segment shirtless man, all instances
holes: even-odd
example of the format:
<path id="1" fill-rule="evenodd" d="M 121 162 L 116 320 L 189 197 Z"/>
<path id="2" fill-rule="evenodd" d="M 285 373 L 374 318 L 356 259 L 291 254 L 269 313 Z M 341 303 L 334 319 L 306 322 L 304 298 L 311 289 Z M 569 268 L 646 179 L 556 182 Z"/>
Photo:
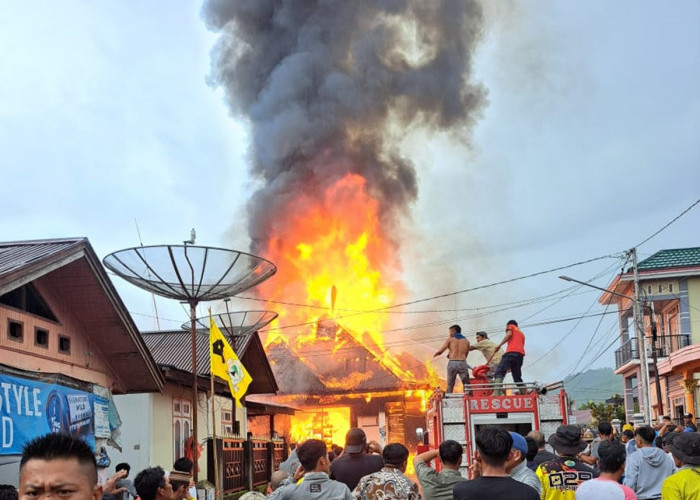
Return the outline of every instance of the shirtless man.
<path id="1" fill-rule="evenodd" d="M 466 358 L 470 348 L 470 343 L 461 333 L 461 327 L 458 325 L 452 325 L 449 329 L 449 337 L 438 351 L 434 353 L 434 358 L 440 355 L 446 350 L 448 351 L 447 380 L 447 388 L 446 393 L 452 393 L 457 375 L 459 374 L 463 384 L 463 392 L 470 393 L 467 388 L 469 384 L 469 379 L 468 366 L 466 362 Z"/>

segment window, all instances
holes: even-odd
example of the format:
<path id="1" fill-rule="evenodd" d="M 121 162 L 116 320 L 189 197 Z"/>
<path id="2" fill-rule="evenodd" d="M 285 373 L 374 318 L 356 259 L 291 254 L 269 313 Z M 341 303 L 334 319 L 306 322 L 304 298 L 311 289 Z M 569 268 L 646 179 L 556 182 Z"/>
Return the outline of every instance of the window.
<path id="1" fill-rule="evenodd" d="M 31 283 L 20 287 L 0 296 L 0 303 L 5 305 L 31 313 L 55 322 L 57 319 L 41 296 Z"/>
<path id="2" fill-rule="evenodd" d="M 190 437 L 191 425 L 191 402 L 183 399 L 173 398 L 173 431 L 174 453 L 176 460 L 185 455 L 185 449 L 187 441 Z"/>
<path id="3" fill-rule="evenodd" d="M 66 354 L 70 354 L 71 350 L 71 339 L 68 337 L 64 335 L 59 335 L 58 345 L 58 349 L 59 353 Z"/>
<path id="4" fill-rule="evenodd" d="M 221 423 L 222 435 L 233 435 L 233 427 L 232 422 L 233 424 L 232 412 L 229 410 L 222 410 L 221 417 Z"/>
<path id="5" fill-rule="evenodd" d="M 21 322 L 10 319 L 8 319 L 8 326 L 7 333 L 9 339 L 20 342 L 23 342 L 23 323 Z"/>
<path id="6" fill-rule="evenodd" d="M 673 293 L 673 283 L 669 283 L 668 288 L 669 293 Z"/>
<path id="7" fill-rule="evenodd" d="M 46 348 L 48 348 L 49 344 L 49 331 L 43 328 L 35 327 L 35 338 L 34 340 L 35 346 Z"/>
<path id="8" fill-rule="evenodd" d="M 652 294 L 652 285 L 647 285 L 647 292 L 648 294 Z"/>

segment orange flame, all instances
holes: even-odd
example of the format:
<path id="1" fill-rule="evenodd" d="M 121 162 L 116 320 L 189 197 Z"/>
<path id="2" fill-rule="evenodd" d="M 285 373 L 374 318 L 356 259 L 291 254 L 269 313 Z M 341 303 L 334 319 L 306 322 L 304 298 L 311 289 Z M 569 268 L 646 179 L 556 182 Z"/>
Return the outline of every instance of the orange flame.
<path id="1" fill-rule="evenodd" d="M 295 336 L 299 343 L 309 340 L 298 333 L 300 329 L 314 335 L 309 325 L 314 325 L 322 315 L 333 315 L 353 335 L 369 334 L 375 345 L 383 346 L 382 332 L 386 317 L 379 311 L 392 304 L 398 285 L 381 276 L 382 271 L 393 273 L 399 272 L 397 261 L 391 254 L 391 246 L 380 233 L 379 203 L 368 194 L 365 179 L 358 174 L 348 174 L 331 185 L 318 199 L 304 193 L 289 202 L 287 221 L 275 229 L 275 235 L 268 243 L 263 255 L 278 265 L 278 272 L 275 278 L 261 285 L 262 295 L 273 300 L 288 302 L 301 302 L 318 308 L 310 314 L 308 307 L 275 307 L 279 315 L 279 323 L 290 329 L 281 336 Z M 265 341 L 270 344 L 280 334 L 272 330 Z"/>
<path id="2" fill-rule="evenodd" d="M 328 445 L 335 444 L 344 445 L 346 432 L 350 429 L 350 409 L 347 407 L 325 407 L 323 408 L 308 408 L 303 412 L 298 412 L 292 417 L 291 421 L 290 438 L 292 442 L 300 443 L 310 439 L 319 439 L 325 441 Z"/>
<path id="3" fill-rule="evenodd" d="M 366 180 L 358 174 L 347 174 L 330 184 L 320 195 L 315 188 L 295 194 L 288 200 L 286 216 L 269 230 L 273 235 L 262 250 L 263 255 L 278 266 L 276 277 L 260 285 L 260 294 L 274 302 L 271 306 L 280 314 L 277 323 L 267 333 L 264 344 L 268 349 L 285 344 L 299 360 L 314 373 L 331 392 L 365 390 L 370 387 L 380 390 L 390 389 L 394 386 L 421 385 L 432 387 L 439 385 L 440 378 L 432 367 L 405 353 L 390 351 L 384 343 L 383 331 L 387 322 L 386 310 L 404 290 L 398 278 L 401 269 L 391 239 L 384 234 L 380 215 L 381 204 L 369 193 Z"/>

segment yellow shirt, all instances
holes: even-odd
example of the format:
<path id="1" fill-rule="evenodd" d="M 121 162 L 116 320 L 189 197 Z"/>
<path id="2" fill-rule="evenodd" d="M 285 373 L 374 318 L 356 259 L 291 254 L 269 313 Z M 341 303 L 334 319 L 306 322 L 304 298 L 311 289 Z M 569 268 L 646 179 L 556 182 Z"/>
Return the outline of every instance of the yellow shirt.
<path id="1" fill-rule="evenodd" d="M 700 499 L 700 466 L 695 466 L 688 465 L 681 467 L 679 471 L 666 478 L 662 485 L 661 495 L 662 500 L 693 500 Z"/>

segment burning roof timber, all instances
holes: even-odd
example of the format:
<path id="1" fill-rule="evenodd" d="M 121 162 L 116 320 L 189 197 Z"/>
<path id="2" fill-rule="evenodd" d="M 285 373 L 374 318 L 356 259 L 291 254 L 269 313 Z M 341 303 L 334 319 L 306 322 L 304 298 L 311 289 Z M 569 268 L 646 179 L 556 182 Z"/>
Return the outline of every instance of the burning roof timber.
<path id="1" fill-rule="evenodd" d="M 431 387 L 430 374 L 423 364 L 411 355 L 405 353 L 395 357 L 377 347 L 371 349 L 372 343 L 362 344 L 345 329 L 331 319 L 320 319 L 317 325 L 315 338 L 299 342 L 287 342 L 277 337 L 267 348 L 267 355 L 279 386 L 279 395 L 307 394 L 320 395 L 359 393 L 427 389 Z"/>

